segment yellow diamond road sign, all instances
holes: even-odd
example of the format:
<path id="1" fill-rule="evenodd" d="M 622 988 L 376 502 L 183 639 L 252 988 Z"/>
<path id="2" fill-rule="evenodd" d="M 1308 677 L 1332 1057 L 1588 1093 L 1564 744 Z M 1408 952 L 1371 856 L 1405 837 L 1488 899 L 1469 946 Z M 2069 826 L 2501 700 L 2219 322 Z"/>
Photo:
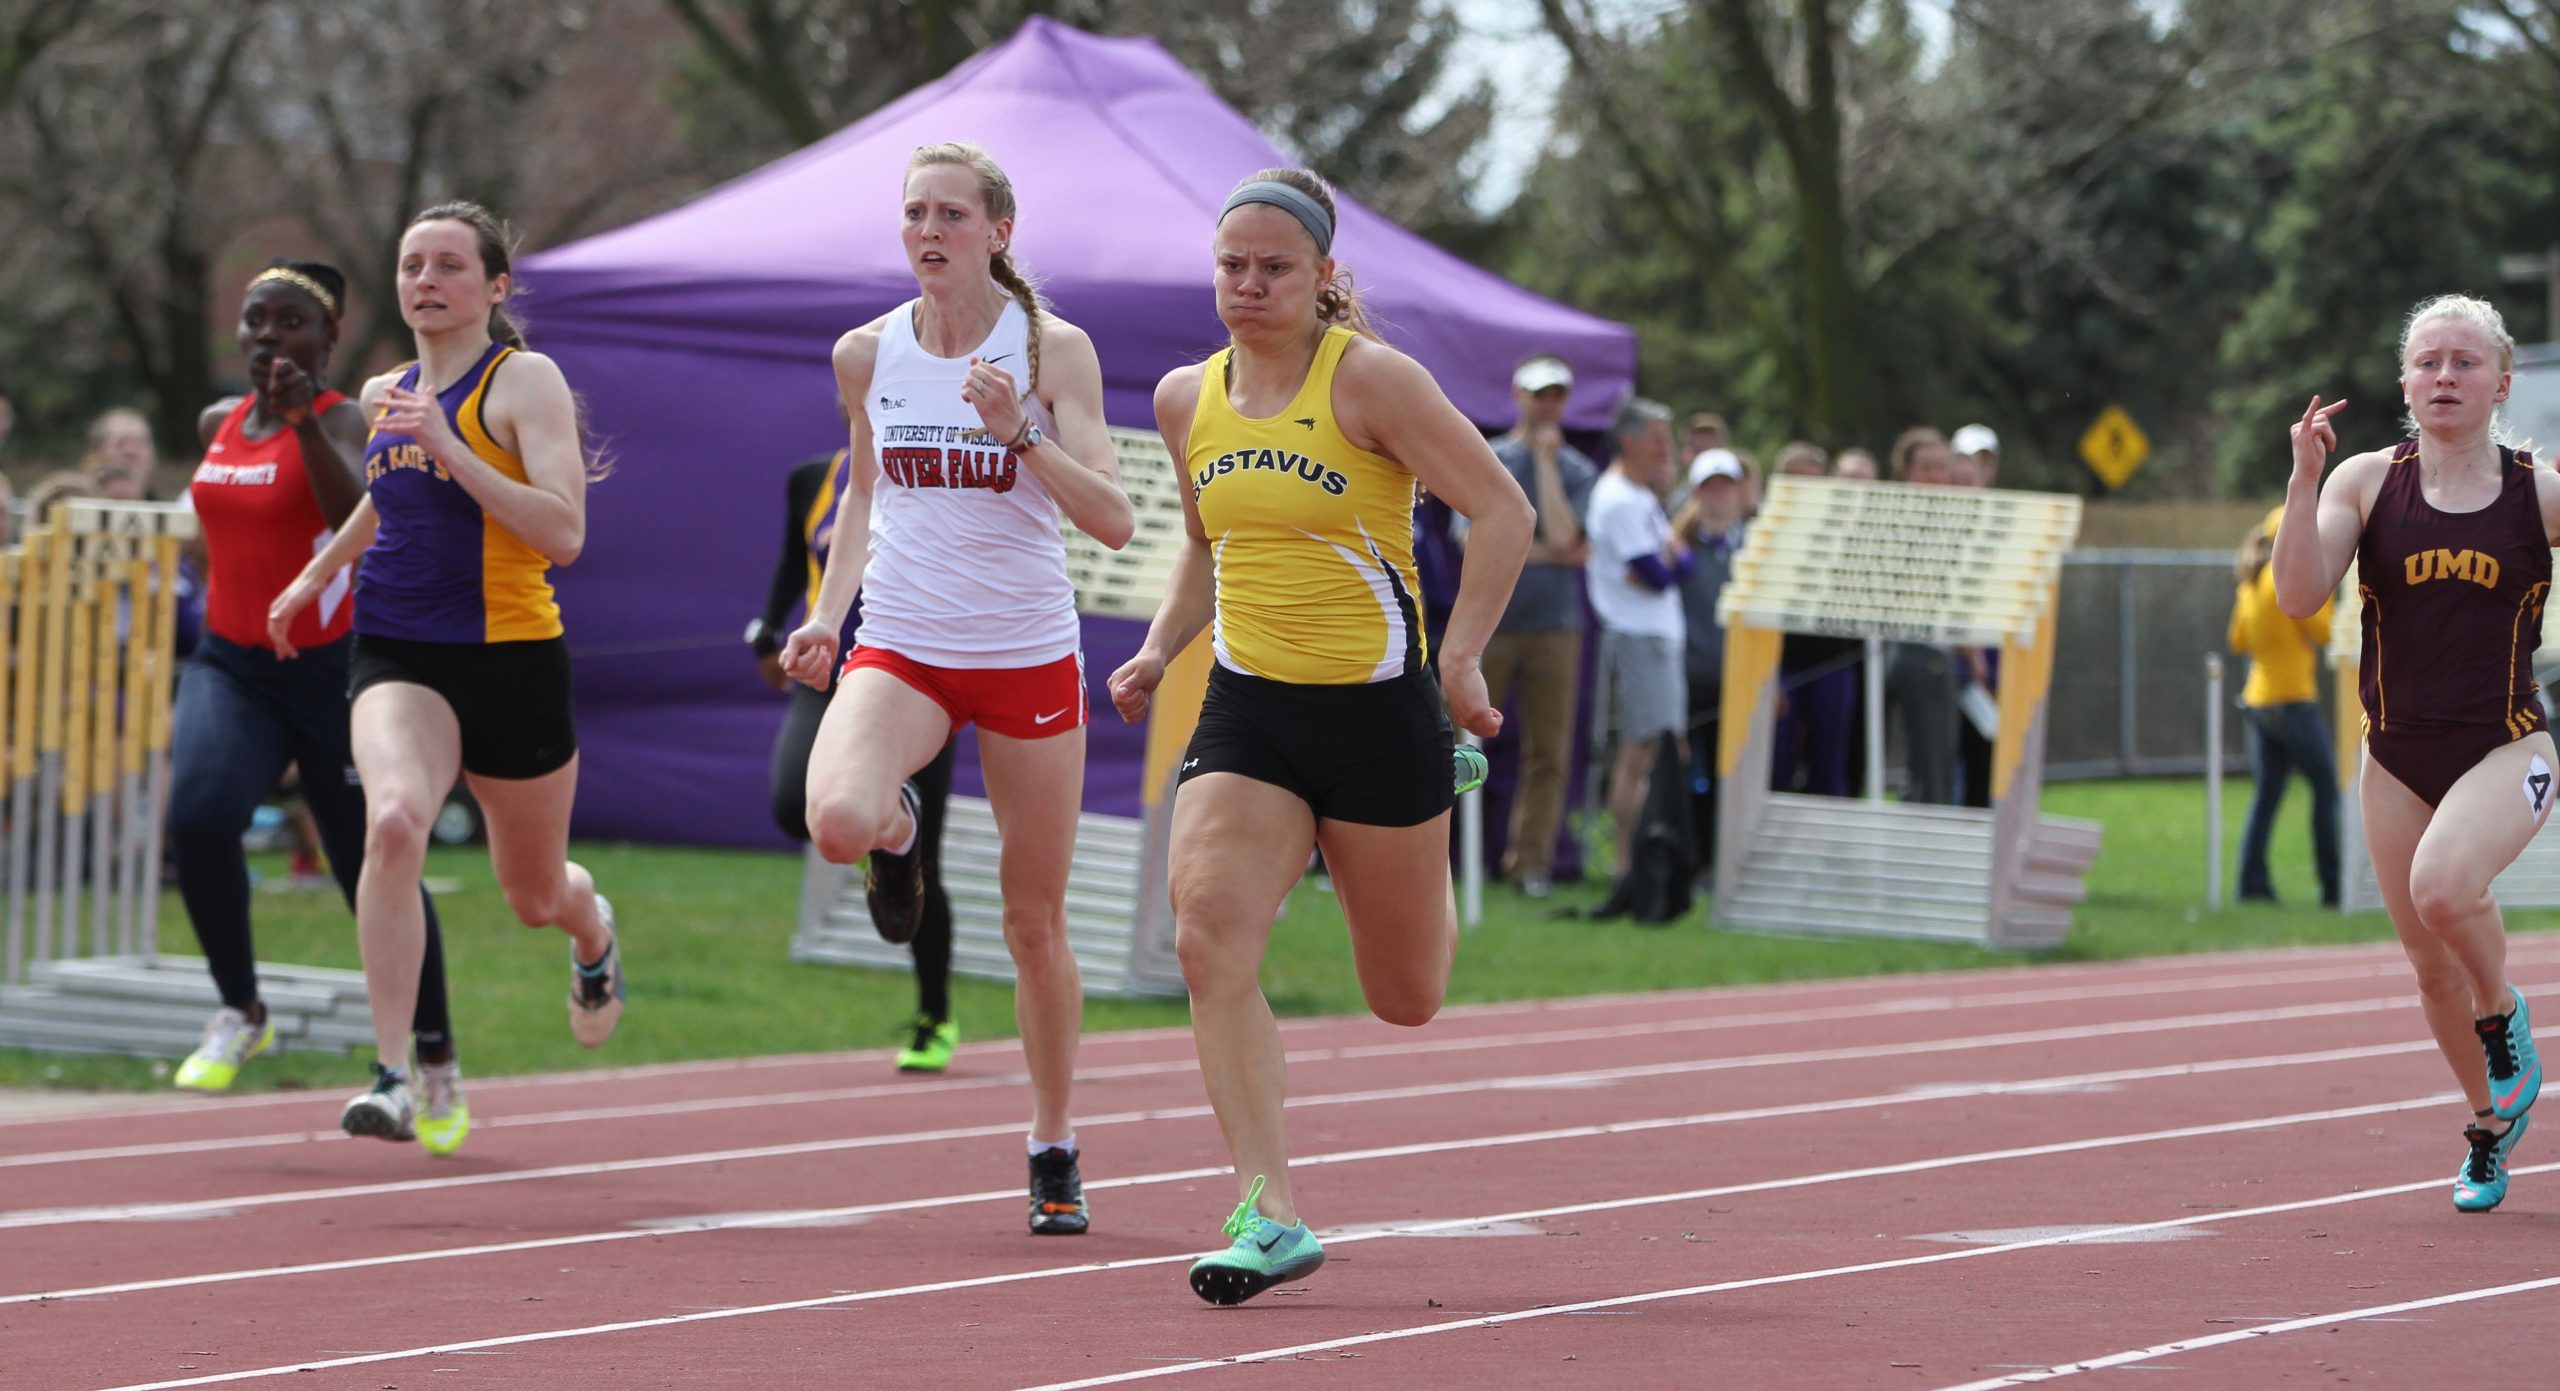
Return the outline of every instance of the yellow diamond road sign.
<path id="1" fill-rule="evenodd" d="M 2113 490 L 2121 487 L 2148 457 L 2151 445 L 2144 433 L 2121 406 L 2110 404 L 2079 439 L 2079 452 L 2086 464 Z"/>

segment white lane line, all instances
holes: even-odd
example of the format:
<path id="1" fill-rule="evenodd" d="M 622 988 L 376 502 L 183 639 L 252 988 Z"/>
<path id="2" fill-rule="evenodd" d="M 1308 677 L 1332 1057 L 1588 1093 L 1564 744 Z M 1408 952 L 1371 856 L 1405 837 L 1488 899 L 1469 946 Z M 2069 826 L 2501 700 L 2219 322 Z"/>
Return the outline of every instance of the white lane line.
<path id="1" fill-rule="evenodd" d="M 2141 997 L 2224 989 L 2249 989 L 2351 981 L 2403 973 L 2406 967 L 2366 966 L 2222 977 L 2206 982 L 2147 982 L 1962 997 L 1940 994 L 1872 1003 L 1695 1019 L 1291 1051 L 1284 1058 L 1291 1065 L 1397 1056 L 1482 1051 L 1859 1020 L 1880 1016 Z M 1027 1074 L 1011 1072 L 994 1076 L 901 1082 L 479 1118 L 478 1129 L 489 1130 L 713 1113 L 720 1111 L 939 1095 L 1022 1085 Z M 0 1169 L 145 1158 L 191 1157 L 210 1152 L 335 1142 L 348 1138 L 343 1132 L 315 1130 L 203 1140 L 144 1143 L 0 1156 Z M 1083 1068 L 1079 1083 L 1187 1073 L 1197 1067 L 1194 1058 Z"/>
<path id="2" fill-rule="evenodd" d="M 1829 994 L 1921 986 L 1943 993 L 1954 986 L 1999 983 L 2013 979 L 2069 980 L 2095 976 L 2136 976 L 2148 983 L 2212 988 L 2237 966 L 2270 961 L 2306 962 L 2373 957 L 2377 966 L 2405 969 L 2405 959 L 2388 941 L 2323 947 L 2288 947 L 2102 962 L 2040 964 L 1912 974 L 1833 978 L 1449 1006 L 1438 1017 L 1451 1021 L 1485 1017 L 1762 999 L 1814 992 Z M 818 1065 L 879 1066 L 890 1056 L 874 1050 L 697 1060 L 480 1079 L 471 1084 L 475 1095 L 492 1091 Z M 0 1116 L 0 1130 L 33 1125 L 212 1114 L 310 1103 L 305 1093 L 270 1093 L 228 1098 L 177 1098 L 119 1110 L 60 1115 Z M 1081 1048 L 1188 1038 L 1187 1028 L 1156 1028 L 1088 1034 Z M 2510 963 L 2547 964 L 2532 948 L 2560 945 L 2560 934 L 2510 931 Z M 1279 1021 L 1285 1036 L 1367 1023 L 1364 1015 L 1307 1017 Z M 1013 1041 L 997 1041 L 958 1050 L 968 1058 L 1019 1051 Z M 2194 977 L 2158 974 L 2191 971 Z"/>
<path id="3" fill-rule="evenodd" d="M 2438 1178 L 2256 1207 L 2085 1230 L 2079 1232 L 1915 1256 L 1733 1280 L 1446 1321 L 1433 1324 L 1233 1354 L 1227 1356 L 1029 1387 L 1023 1391 L 1081 1391 L 1226 1366 L 1266 1362 L 1309 1354 L 1580 1313 L 1623 1308 L 1706 1295 L 1974 1259 L 2054 1246 L 2085 1243 L 2211 1223 L 2222 1223 L 2423 1192 L 2441 1193 L 2447 1180 Z M 2560 1162 L 2512 1170 L 2518 1175 L 2560 1170 Z M 2439 1104 L 2453 1095 L 2419 1099 L 2425 1104 Z M 2243 1337 L 2270 1331 L 2255 1329 L 2230 1336 Z M 2559 1276 L 2534 1285 L 2560 1283 Z M 161 1383 L 173 1387 L 193 1383 Z"/>
<path id="4" fill-rule="evenodd" d="M 2409 1312 L 2560 1287 L 2560 1277 L 2545 1278 L 2463 1290 L 2406 1301 L 2299 1318 L 2126 1351 L 2077 1362 L 1944 1388 L 1943 1391 L 1989 1391 L 2044 1382 L 2074 1375 L 2291 1332 L 2334 1328 L 2338 1325 L 2370 1319 L 2382 1319 Z"/>
<path id="5" fill-rule="evenodd" d="M 2360 1060 L 2430 1049 L 2431 1043 L 2415 1043 L 2221 1060 L 2006 1082 L 1945 1085 L 1925 1090 L 1586 1125 L 1446 1141 L 1417 1142 L 1293 1158 L 1293 1167 L 1313 1167 L 1568 1140 L 1902 1106 L 1991 1095 L 2041 1093 L 2059 1086 L 2155 1080 Z M 626 1228 L 548 1238 L 193 1275 L 1 1296 L 0 1306 L 398 1265 L 622 1241 L 642 1237 L 862 1219 L 887 1213 L 1020 1200 L 1019 1189 L 1006 1189 L 809 1210 L 746 1214 L 665 1224 L 641 1232 Z M 1087 1182 L 1089 1192 L 1222 1177 L 1227 1168 L 1181 1170 Z M 1800 1182 L 1787 1179 L 1715 1192 L 1753 1191 Z M 2058 1153 L 2086 1142 L 2058 1142 L 2032 1151 Z M 2239 1122 L 2244 1131 L 2284 1121 Z M 1855 1177 L 1898 1170 L 1849 1170 Z M 2008 1151 L 1985 1152 L 2007 1158 Z M 2157 1134 L 2184 1137 L 2183 1131 Z"/>
<path id="6" fill-rule="evenodd" d="M 1771 1053 L 1392 1087 L 1289 1099 L 1290 1109 L 1412 1100 L 1569 1083 L 1623 1081 L 1763 1068 L 1872 1060 L 2222 1027 L 2258 1027 L 2273 1023 L 2408 1009 L 2409 997 L 2396 995 L 2355 1001 L 2092 1024 L 1853 1047 Z M 1019 1123 L 801 1142 L 428 1179 L 411 1179 L 185 1201 L 0 1212 L 0 1230 L 109 1221 L 154 1220 L 214 1209 L 243 1209 L 753 1160 L 1008 1134 L 1020 1128 Z M 1204 1105 L 1121 1113 L 1085 1124 L 1185 1119 L 1212 1114 Z"/>
<path id="7" fill-rule="evenodd" d="M 2070 1152 L 2360 1117 L 2444 1104 L 2452 1093 L 2347 1108 L 2031 1146 L 1675 1192 L 1395 1225 L 1386 1229 L 1344 1233 L 1328 1239 L 1329 1249 L 1372 1240 L 1418 1236 L 1499 1222 L 1535 1220 L 1677 1203 Z M 109 1391 L 158 1391 L 488 1349 L 859 1303 L 1069 1276 L 1189 1262 L 1197 1256 L 1187 1252 L 981 1276 L 865 1291 L 838 1291 L 825 1296 L 423 1346 L 116 1387 Z M 2442 1179 L 2382 1188 L 2368 1188 L 2252 1209 L 2236 1209 L 2042 1239 L 1766 1277 L 1469 1319 L 1064 1384 L 1043 1391 L 1058 1391 L 1349 1345 L 1699 1294 L 1987 1256 L 2160 1227 L 2220 1223 L 2443 1187 Z M 2513 1171 L 2522 1175 L 2560 1168 L 2556 1163 Z"/>

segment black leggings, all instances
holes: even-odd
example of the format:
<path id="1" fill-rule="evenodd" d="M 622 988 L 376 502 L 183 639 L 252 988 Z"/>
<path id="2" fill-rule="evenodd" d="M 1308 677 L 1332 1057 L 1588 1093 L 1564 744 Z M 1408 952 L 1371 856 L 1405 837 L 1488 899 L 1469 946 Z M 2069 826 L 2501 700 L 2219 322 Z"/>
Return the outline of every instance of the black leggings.
<path id="1" fill-rule="evenodd" d="M 349 639 L 309 649 L 288 660 L 207 634 L 186 669 L 175 698 L 168 834 L 180 893 L 224 1004 L 246 1012 L 259 1003 L 250 915 L 250 883 L 242 839 L 259 805 L 274 793 L 288 764 L 298 765 L 302 795 L 311 812 L 333 874 L 352 909 L 364 852 L 367 809 L 352 761 L 347 690 Z M 422 1062 L 450 1058 L 452 1043 L 439 923 L 431 900 L 421 890 L 426 922 L 425 955 L 413 1023 Z"/>
<path id="2" fill-rule="evenodd" d="M 920 793 L 918 843 L 926 891 L 921 923 L 911 943 L 921 1013 L 939 1021 L 950 1019 L 949 986 L 952 951 L 952 913 L 938 865 L 944 825 L 953 778 L 956 744 L 948 739 L 937 754 L 913 779 Z M 822 693 L 795 682 L 791 689 L 789 707 L 774 748 L 769 778 L 774 819 L 782 832 L 804 845 L 810 839 L 806 824 L 806 781 L 809 756 L 833 690 Z"/>

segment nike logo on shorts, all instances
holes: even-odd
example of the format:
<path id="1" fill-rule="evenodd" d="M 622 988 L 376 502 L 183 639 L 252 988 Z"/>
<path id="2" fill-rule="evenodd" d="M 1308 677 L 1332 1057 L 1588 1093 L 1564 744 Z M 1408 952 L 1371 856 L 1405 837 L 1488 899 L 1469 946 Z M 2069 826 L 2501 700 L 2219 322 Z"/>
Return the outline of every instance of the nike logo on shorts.
<path id="1" fill-rule="evenodd" d="M 1035 725 L 1045 725 L 1059 718 L 1068 712 L 1062 708 L 1047 715 L 1035 715 L 1034 719 Z"/>

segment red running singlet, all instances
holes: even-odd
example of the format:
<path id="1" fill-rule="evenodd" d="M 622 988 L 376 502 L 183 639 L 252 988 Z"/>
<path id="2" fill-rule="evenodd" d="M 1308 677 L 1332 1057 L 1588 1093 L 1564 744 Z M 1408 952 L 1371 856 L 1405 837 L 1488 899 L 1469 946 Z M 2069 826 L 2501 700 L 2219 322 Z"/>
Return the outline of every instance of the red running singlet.
<path id="1" fill-rule="evenodd" d="M 267 608 L 333 535 L 307 479 L 297 432 L 288 425 L 265 439 L 250 441 L 242 434 L 254 399 L 245 395 L 225 418 L 189 484 L 190 499 L 200 521 L 208 561 L 206 627 L 217 636 L 244 647 L 267 648 Z M 296 649 L 311 649 L 346 636 L 351 623 L 350 578 L 343 569 L 293 621 L 287 638 Z M 316 419 L 347 397 L 333 391 L 320 394 L 309 407 Z"/>
<path id="2" fill-rule="evenodd" d="M 2358 545 L 2359 588 L 2363 603 L 2360 690 L 2370 748 L 2377 760 L 2433 806 L 2461 774 L 2492 749 L 2547 727 L 2531 666 L 2554 569 L 2529 455 L 2501 448 L 2504 483 L 2494 502 L 2473 512 L 2447 513 L 2423 497 L 2418 444 L 2409 440 L 2396 448 Z"/>

